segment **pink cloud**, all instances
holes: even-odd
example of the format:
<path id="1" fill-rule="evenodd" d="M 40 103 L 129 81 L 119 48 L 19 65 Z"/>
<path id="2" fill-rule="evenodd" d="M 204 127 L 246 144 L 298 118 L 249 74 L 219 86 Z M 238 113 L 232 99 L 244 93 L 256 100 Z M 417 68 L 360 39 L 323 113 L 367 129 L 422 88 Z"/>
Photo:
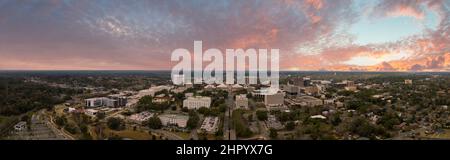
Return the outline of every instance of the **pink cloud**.
<path id="1" fill-rule="evenodd" d="M 312 6 L 316 9 L 318 10 L 323 8 L 324 4 L 325 3 L 321 0 L 305 0 L 305 3 Z"/>
<path id="2" fill-rule="evenodd" d="M 389 11 L 385 14 L 388 16 L 396 17 L 403 16 L 408 16 L 413 17 L 420 20 L 423 20 L 425 16 L 424 12 L 419 9 L 411 7 L 412 6 L 404 6 L 398 5 L 400 6 L 396 6 L 392 11 Z"/>

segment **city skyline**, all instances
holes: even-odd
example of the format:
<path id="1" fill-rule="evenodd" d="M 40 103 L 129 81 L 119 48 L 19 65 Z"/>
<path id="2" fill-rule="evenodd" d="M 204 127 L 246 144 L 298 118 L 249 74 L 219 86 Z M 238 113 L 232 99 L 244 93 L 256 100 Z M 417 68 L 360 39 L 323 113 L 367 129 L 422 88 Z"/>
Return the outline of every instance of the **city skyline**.
<path id="1" fill-rule="evenodd" d="M 446 72 L 450 71 L 450 1 L 440 0 L 395 1 L 383 0 L 366 1 L 362 0 L 310 0 L 238 1 L 136 1 L 104 0 L 90 1 L 50 0 L 26 2 L 11 0 L 0 0 L 0 70 L 170 70 L 175 63 L 170 61 L 172 51 L 179 48 L 193 49 L 193 41 L 203 40 L 203 49 L 216 48 L 223 50 L 229 48 L 276 48 L 280 49 L 280 69 L 284 71 L 432 71 Z"/>

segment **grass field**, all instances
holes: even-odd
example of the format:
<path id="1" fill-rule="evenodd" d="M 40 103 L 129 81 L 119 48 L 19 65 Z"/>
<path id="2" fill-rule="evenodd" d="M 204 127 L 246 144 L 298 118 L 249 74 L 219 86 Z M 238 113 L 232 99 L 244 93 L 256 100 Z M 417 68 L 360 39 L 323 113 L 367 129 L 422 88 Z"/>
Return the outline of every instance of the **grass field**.
<path id="1" fill-rule="evenodd" d="M 123 138 L 127 138 L 135 140 L 151 140 L 152 138 L 152 134 L 151 136 L 148 132 L 136 131 L 130 130 L 116 131 L 108 129 L 105 129 L 104 131 L 106 135 L 112 135 L 110 134 L 116 135 Z"/>
<path id="2" fill-rule="evenodd" d="M 190 133 L 184 132 L 173 132 L 176 134 L 186 140 L 188 140 L 190 137 Z"/>
<path id="3" fill-rule="evenodd" d="M 7 125 L 5 123 L 11 122 L 9 121 L 15 118 L 11 117 L 0 116 L 0 127 L 3 127 L 3 125 Z"/>
<path id="4" fill-rule="evenodd" d="M 0 116 L 0 124 L 4 123 L 3 122 L 6 118 L 7 117 Z"/>
<path id="5" fill-rule="evenodd" d="M 444 133 L 437 133 L 426 136 L 430 138 L 443 139 L 450 139 L 450 129 L 446 129 L 445 128 Z"/>

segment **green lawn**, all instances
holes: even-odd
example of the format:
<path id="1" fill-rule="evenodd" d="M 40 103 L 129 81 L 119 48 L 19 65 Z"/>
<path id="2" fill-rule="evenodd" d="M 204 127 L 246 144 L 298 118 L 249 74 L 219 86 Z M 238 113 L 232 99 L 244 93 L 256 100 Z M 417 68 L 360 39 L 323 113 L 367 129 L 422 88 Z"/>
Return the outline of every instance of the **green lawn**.
<path id="1" fill-rule="evenodd" d="M 15 117 L 12 117 L 0 116 L 0 130 L 3 131 L 6 129 L 9 129 L 7 128 L 5 127 L 9 127 L 14 120 Z"/>
<path id="2" fill-rule="evenodd" d="M 190 133 L 184 132 L 173 132 L 176 134 L 186 140 L 189 140 L 190 138 Z"/>
<path id="3" fill-rule="evenodd" d="M 0 117 L 0 124 L 4 121 L 5 117 L 1 116 Z"/>
<path id="4" fill-rule="evenodd" d="M 2 123 L 6 123 L 11 117 L 0 116 L 0 126 L 4 124 Z"/>

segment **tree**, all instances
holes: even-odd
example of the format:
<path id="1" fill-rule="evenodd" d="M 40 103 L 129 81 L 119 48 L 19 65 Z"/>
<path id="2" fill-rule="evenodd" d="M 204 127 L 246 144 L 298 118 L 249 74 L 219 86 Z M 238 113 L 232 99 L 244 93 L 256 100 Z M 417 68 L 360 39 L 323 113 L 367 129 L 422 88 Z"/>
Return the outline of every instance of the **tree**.
<path id="1" fill-rule="evenodd" d="M 204 115 L 208 115 L 210 111 L 209 109 L 205 107 L 202 107 L 198 109 L 198 111 L 199 113 Z"/>
<path id="2" fill-rule="evenodd" d="M 278 112 L 276 115 L 279 120 L 279 121 L 284 122 L 291 120 L 295 119 L 294 118 L 294 115 L 290 113 L 286 112 Z"/>
<path id="3" fill-rule="evenodd" d="M 81 139 L 82 140 L 92 140 L 93 139 L 91 135 L 89 134 L 91 133 L 85 132 L 87 133 L 83 133 Z"/>
<path id="4" fill-rule="evenodd" d="M 254 134 L 253 133 L 249 128 L 247 122 L 243 116 L 243 111 L 239 109 L 238 110 L 234 110 L 232 116 L 232 123 L 236 132 L 236 135 L 239 137 L 246 137 L 244 138 L 250 137 Z"/>
<path id="5" fill-rule="evenodd" d="M 30 118 L 28 115 L 23 115 L 25 116 L 21 117 L 21 121 L 29 122 Z"/>
<path id="6" fill-rule="evenodd" d="M 161 129 L 162 127 L 162 123 L 160 119 L 161 118 L 156 117 L 158 116 L 155 116 L 151 117 L 148 121 L 148 127 L 151 129 Z"/>
<path id="7" fill-rule="evenodd" d="M 198 125 L 198 123 L 200 119 L 197 113 L 198 112 L 192 111 L 190 111 L 189 115 L 189 119 L 187 123 L 187 127 L 190 129 L 195 129 Z"/>
<path id="8" fill-rule="evenodd" d="M 401 119 L 397 116 L 396 117 L 395 113 L 389 112 L 385 114 L 381 117 L 381 118 L 379 123 L 384 127 L 387 129 L 391 130 L 394 129 L 394 126 L 397 125 L 401 123 Z"/>
<path id="9" fill-rule="evenodd" d="M 248 115 L 248 120 L 249 122 L 253 122 L 253 114 L 249 114 L 251 115 Z"/>
<path id="10" fill-rule="evenodd" d="M 81 133 L 87 134 L 86 133 L 88 134 L 88 126 L 84 124 L 83 124 L 79 126 Z"/>
<path id="11" fill-rule="evenodd" d="M 114 140 L 112 141 L 117 140 L 122 140 L 123 138 L 117 135 L 112 135 L 112 136 L 107 139 L 110 140 Z"/>
<path id="12" fill-rule="evenodd" d="M 295 129 L 295 123 L 291 121 L 290 121 L 286 123 L 286 129 L 289 131 L 291 131 Z"/>
<path id="13" fill-rule="evenodd" d="M 67 119 L 63 116 L 60 117 L 59 115 L 57 118 L 56 116 L 55 123 L 59 126 L 63 126 L 67 123 Z"/>
<path id="14" fill-rule="evenodd" d="M 222 103 L 222 104 L 219 105 L 219 111 L 222 113 L 226 112 L 227 108 L 227 105 Z"/>
<path id="15" fill-rule="evenodd" d="M 125 126 L 124 121 L 122 119 L 113 117 L 114 118 L 109 118 L 107 122 L 107 125 L 110 129 L 115 130 L 123 130 Z"/>
<path id="16" fill-rule="evenodd" d="M 153 98 L 150 96 L 145 96 L 143 97 L 139 100 L 137 104 L 137 108 L 138 112 L 147 111 L 145 110 L 150 110 L 154 105 L 152 101 L 153 101 Z"/>
<path id="17" fill-rule="evenodd" d="M 69 95 L 65 95 L 63 98 L 64 101 L 67 101 L 72 100 L 72 97 Z"/>
<path id="18" fill-rule="evenodd" d="M 262 111 L 258 110 L 257 112 L 256 110 L 256 113 L 258 120 L 262 121 L 266 121 L 268 118 L 267 111 Z"/>
<path id="19" fill-rule="evenodd" d="M 277 129 L 276 131 L 273 127 L 272 129 L 271 127 L 269 135 L 271 137 L 269 138 L 276 139 L 278 136 Z"/>
<path id="20" fill-rule="evenodd" d="M 331 115 L 333 116 L 329 116 L 331 117 L 329 118 L 332 125 L 336 126 L 339 125 L 342 121 L 339 115 Z"/>
<path id="21" fill-rule="evenodd" d="M 379 127 L 370 123 L 365 119 L 361 117 L 356 117 L 358 118 L 354 119 L 353 120 L 348 127 L 350 127 L 348 129 L 349 131 L 357 134 L 363 137 L 374 138 L 376 134 L 377 135 L 380 135 L 385 137 L 389 137 L 390 135 L 385 131 L 383 127 Z"/>
<path id="22" fill-rule="evenodd" d="M 105 112 L 97 112 L 96 116 L 98 120 L 99 118 L 100 120 L 105 118 L 106 116 Z"/>
<path id="23" fill-rule="evenodd" d="M 74 125 L 70 123 L 69 123 L 65 125 L 64 129 L 70 133 L 73 134 L 77 134 L 78 132 L 78 128 Z"/>
<path id="24" fill-rule="evenodd" d="M 0 100 L 0 115 L 4 116 L 19 115 L 27 112 L 32 110 L 47 109 L 51 109 L 57 104 L 64 103 L 62 95 L 71 92 L 76 92 L 72 89 L 66 89 L 55 87 L 50 87 L 45 84 L 31 83 L 25 82 L 22 78 L 6 77 L 0 77 L 0 97 L 2 97 Z"/>

